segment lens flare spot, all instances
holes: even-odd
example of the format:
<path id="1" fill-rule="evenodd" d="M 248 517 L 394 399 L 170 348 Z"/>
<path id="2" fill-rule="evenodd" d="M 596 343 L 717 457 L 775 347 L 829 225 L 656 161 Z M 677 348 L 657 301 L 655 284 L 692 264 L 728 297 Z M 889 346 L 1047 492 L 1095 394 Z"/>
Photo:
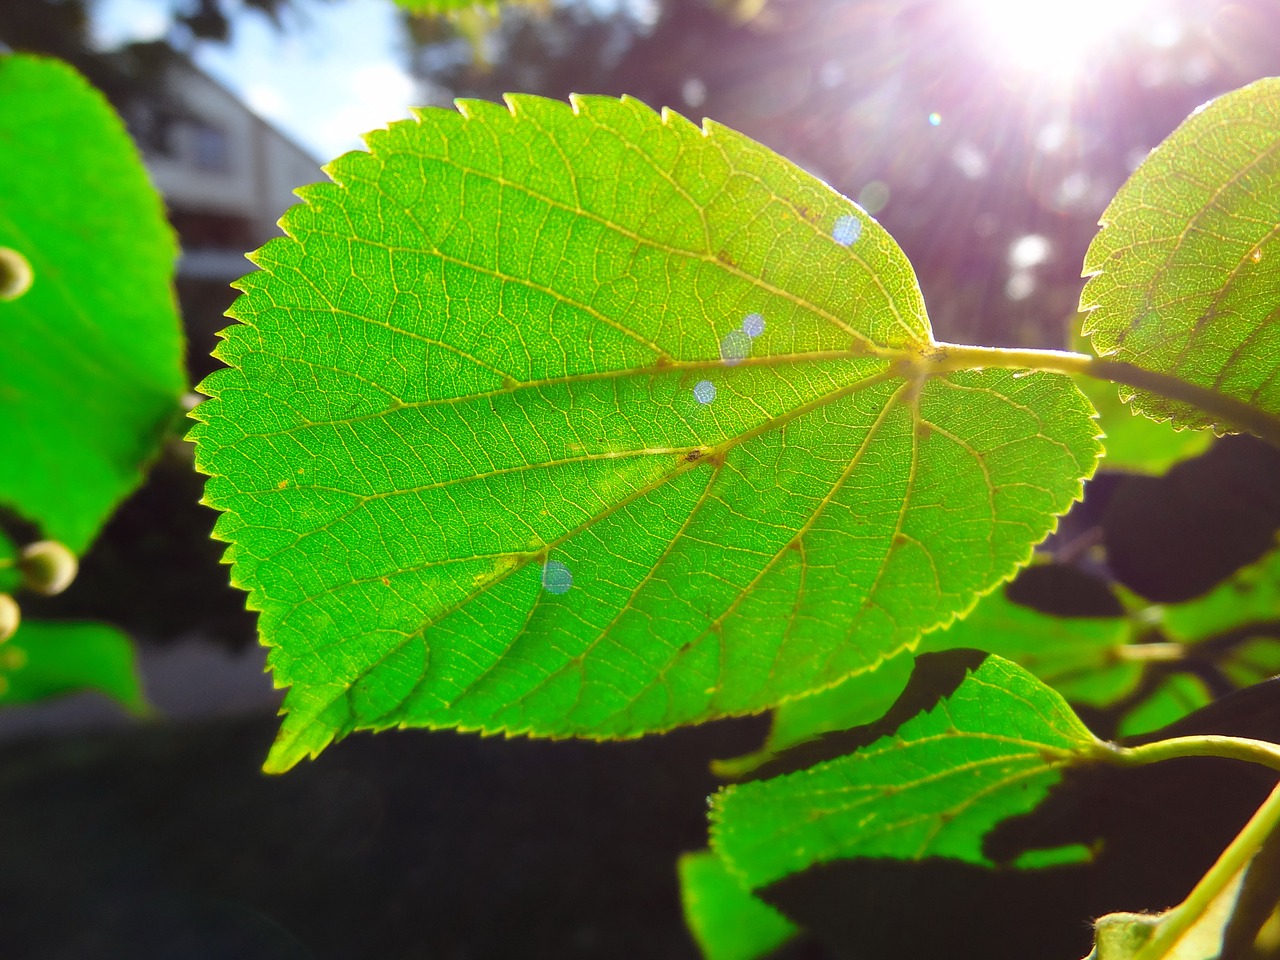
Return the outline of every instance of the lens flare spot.
<path id="1" fill-rule="evenodd" d="M 700 404 L 707 405 L 711 403 L 715 400 L 717 392 L 715 385 L 710 380 L 701 380 L 693 386 L 693 394 L 695 398 Z"/>
<path id="2" fill-rule="evenodd" d="M 842 246 L 849 247 L 860 238 L 863 228 L 861 220 L 852 215 L 844 215 L 837 219 L 832 231 L 832 236 L 835 241 Z"/>
<path id="3" fill-rule="evenodd" d="M 542 573 L 542 582 L 544 589 L 553 594 L 562 595 L 568 592 L 574 583 L 572 573 L 568 567 L 560 561 L 550 560 L 544 565 Z"/>
<path id="4" fill-rule="evenodd" d="M 765 320 L 762 314 L 758 313 L 750 313 L 744 319 L 741 328 L 742 332 L 753 339 L 759 336 L 764 332 L 765 326 Z"/>
<path id="5" fill-rule="evenodd" d="M 751 349 L 751 337 L 741 329 L 730 332 L 722 339 L 720 345 L 721 359 L 729 366 L 737 365 L 750 355 Z"/>

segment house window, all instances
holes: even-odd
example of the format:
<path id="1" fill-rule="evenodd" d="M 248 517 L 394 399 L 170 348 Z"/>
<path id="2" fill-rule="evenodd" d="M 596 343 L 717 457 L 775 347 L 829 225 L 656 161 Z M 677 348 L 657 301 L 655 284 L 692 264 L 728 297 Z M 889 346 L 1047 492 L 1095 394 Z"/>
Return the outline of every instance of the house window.
<path id="1" fill-rule="evenodd" d="M 227 172 L 230 166 L 229 146 L 227 134 L 221 128 L 198 121 L 192 124 L 192 159 L 196 167 L 202 170 L 212 172 Z"/>

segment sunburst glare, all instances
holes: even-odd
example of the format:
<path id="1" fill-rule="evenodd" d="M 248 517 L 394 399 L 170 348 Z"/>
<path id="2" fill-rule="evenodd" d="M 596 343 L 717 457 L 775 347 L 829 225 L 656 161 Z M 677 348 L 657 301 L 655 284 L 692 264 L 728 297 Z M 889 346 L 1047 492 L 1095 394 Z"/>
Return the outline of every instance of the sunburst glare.
<path id="1" fill-rule="evenodd" d="M 1043 81 L 1060 83 L 1079 76 L 1090 63 L 1123 35 L 1130 33 L 1155 15 L 1161 0 L 1073 0 L 1069 3 L 1058 0 L 963 0 L 969 8 L 976 41 L 988 47 L 990 55 L 1032 72 Z"/>

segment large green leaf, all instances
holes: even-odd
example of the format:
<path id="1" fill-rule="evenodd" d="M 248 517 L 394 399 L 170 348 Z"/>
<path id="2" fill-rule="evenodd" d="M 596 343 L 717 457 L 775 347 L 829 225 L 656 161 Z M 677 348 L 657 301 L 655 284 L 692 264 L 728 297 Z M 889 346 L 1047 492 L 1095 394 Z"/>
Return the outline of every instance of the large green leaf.
<path id="1" fill-rule="evenodd" d="M 1172 376 L 1280 415 L 1280 327 L 1276 291 L 1280 286 L 1280 130 L 1280 79 L 1265 79 L 1221 97 L 1198 110 L 1145 159 L 1102 214 L 1102 228 L 1085 255 L 1084 272 L 1095 273 L 1082 293 L 1081 308 L 1093 310 L 1084 327 L 1099 355 Z M 1186 426 L 1226 426 L 1198 408 L 1141 390 L 1133 399 L 1135 409 L 1156 419 L 1169 419 Z"/>
<path id="2" fill-rule="evenodd" d="M 183 343 L 171 286 L 177 248 L 160 201 L 122 124 L 102 96 L 65 64 L 14 54 L 0 59 L 0 247 L 31 269 L 31 285 L 24 294 L 0 303 L 0 502 L 38 524 L 45 537 L 62 541 L 78 554 L 86 548 L 116 504 L 139 483 L 141 469 L 179 413 L 179 398 L 184 390 Z"/>
<path id="3" fill-rule="evenodd" d="M 145 712 L 147 708 L 132 642 L 116 628 L 100 623 L 42 622 L 25 620 L 11 639 L 0 647 L 0 705 L 13 705 L 33 702 L 64 694 L 88 690 L 103 693 L 134 712 Z"/>
<path id="4" fill-rule="evenodd" d="M 341 156 L 282 221 L 288 235 L 259 250 L 217 354 L 231 367 L 208 378 L 193 435 L 237 584 L 249 590 L 278 684 L 289 685 L 286 722 L 267 765 L 282 770 L 352 729 L 419 725 L 556 735 L 627 736 L 766 707 L 873 667 L 960 613 L 1024 562 L 1092 472 L 1098 451 L 1089 405 L 1065 377 L 997 369 L 930 374 L 936 354 L 913 270 L 890 236 L 849 201 L 760 145 L 719 125 L 701 128 L 633 101 L 578 97 L 571 105 L 513 96 L 508 107 L 469 101 L 457 112 L 432 109 L 369 136 L 370 152 Z"/>
<path id="5" fill-rule="evenodd" d="M 944 857 L 979 865 L 993 865 L 983 849 L 983 838 L 997 823 L 1035 808 L 1067 767 L 1094 760 L 1105 748 L 1092 736 L 1059 695 L 1018 666 L 993 656 L 969 658 L 969 671 L 954 689 L 925 703 L 926 708 L 858 751 L 773 779 L 731 786 L 714 796 L 712 807 L 712 848 L 751 891 L 814 865 L 838 859 Z M 916 678 L 927 677 L 921 689 L 909 690 L 894 708 L 929 693 L 933 673 L 948 674 L 964 651 L 919 657 Z"/>

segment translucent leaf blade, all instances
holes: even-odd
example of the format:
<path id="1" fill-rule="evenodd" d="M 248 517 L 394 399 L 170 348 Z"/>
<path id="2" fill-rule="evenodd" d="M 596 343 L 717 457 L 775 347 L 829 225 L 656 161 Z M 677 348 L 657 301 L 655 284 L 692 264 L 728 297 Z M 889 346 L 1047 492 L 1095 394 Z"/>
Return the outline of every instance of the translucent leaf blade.
<path id="1" fill-rule="evenodd" d="M 992 865 L 982 848 L 983 838 L 997 823 L 1035 808 L 1068 766 L 1089 761 L 1100 746 L 1058 694 L 1010 662 L 969 650 L 921 656 L 914 684 L 894 708 L 921 697 L 924 708 L 883 737 L 847 755 L 781 777 L 732 786 L 715 795 L 712 808 L 712 848 L 753 891 L 813 865 L 838 859 L 887 857 L 908 860 L 940 856 L 980 865 Z M 953 678 L 956 666 L 969 669 L 957 686 Z"/>
<path id="2" fill-rule="evenodd" d="M 1274 186 L 1280 177 L 1280 79 L 1265 79 L 1216 99 L 1192 115 L 1143 161 L 1102 215 L 1102 228 L 1085 255 L 1084 271 L 1093 275 L 1082 292 L 1081 308 L 1091 311 L 1084 328 L 1098 354 L 1176 377 L 1245 402 L 1272 414 L 1280 413 L 1280 325 L 1275 291 L 1280 283 L 1280 198 Z M 1179 425 L 1228 427 L 1189 405 L 1140 390 L 1133 399 L 1134 409 L 1157 420 L 1172 419 Z"/>
<path id="3" fill-rule="evenodd" d="M 282 223 L 289 235 L 260 250 L 218 355 L 232 367 L 207 379 L 194 436 L 238 584 L 250 589 L 278 682 L 292 686 L 272 769 L 286 767 L 352 729 L 414 724 L 551 735 L 630 736 L 728 714 L 755 711 L 875 665 L 965 609 L 1024 561 L 1092 471 L 1098 450 L 1088 404 L 1064 377 L 990 370 L 916 379 L 909 365 L 933 344 L 912 268 L 889 235 L 854 205 L 768 150 L 720 126 L 697 127 L 629 100 L 512 98 L 512 108 L 467 102 L 463 114 L 434 110 L 370 136 L 371 154 L 348 154 L 328 167 L 336 183 L 311 187 Z"/>

